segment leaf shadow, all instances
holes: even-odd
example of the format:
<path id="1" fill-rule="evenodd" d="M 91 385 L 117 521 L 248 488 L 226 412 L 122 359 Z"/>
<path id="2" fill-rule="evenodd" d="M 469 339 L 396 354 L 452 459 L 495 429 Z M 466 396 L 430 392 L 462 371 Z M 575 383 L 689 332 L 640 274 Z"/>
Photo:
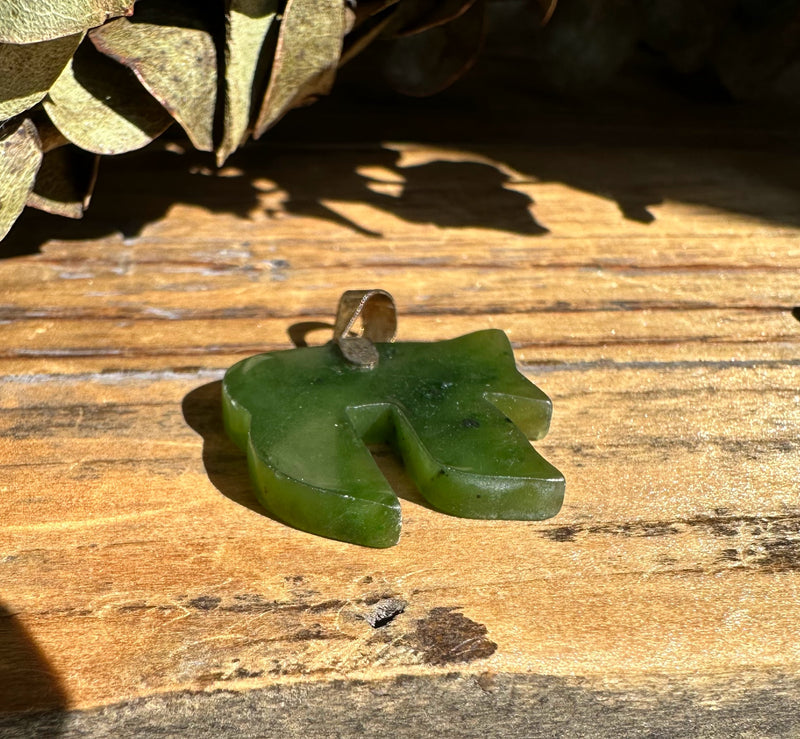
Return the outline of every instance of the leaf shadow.
<path id="1" fill-rule="evenodd" d="M 271 217 L 283 213 L 322 219 L 350 229 L 353 233 L 378 239 L 383 235 L 371 222 L 358 223 L 330 206 L 330 201 L 369 205 L 410 223 L 430 223 L 442 228 L 480 227 L 534 236 L 548 232 L 532 216 L 532 199 L 507 187 L 509 176 L 489 163 L 436 161 L 409 167 L 399 167 L 400 154 L 377 143 L 320 152 L 317 146 L 298 147 L 255 143 L 230 158 L 229 167 L 216 174 L 209 154 L 193 151 L 178 155 L 176 147 L 158 143 L 143 150 L 102 161 L 93 201 L 82 221 L 72 221 L 27 208 L 0 247 L 0 259 L 35 254 L 49 240 L 89 240 L 119 235 L 124 239 L 136 239 L 148 225 L 158 222 L 179 202 L 246 219 L 262 207 L 265 179 L 285 197 L 279 209 L 266 211 Z M 394 182 L 382 182 L 359 172 L 366 167 L 390 173 Z M 391 187 L 401 181 L 400 194 L 380 192 L 381 187 Z"/>
<path id="2" fill-rule="evenodd" d="M 226 212 L 243 219 L 258 205 L 258 191 L 246 178 L 213 176 L 211 155 L 190 149 L 184 153 L 183 145 L 157 142 L 143 150 L 102 159 L 96 188 L 91 204 L 83 219 L 71 220 L 27 208 L 0 246 L 0 258 L 5 258 L 34 254 L 50 239 L 70 241 L 92 240 L 117 235 L 127 240 L 140 236 L 144 228 L 159 221 L 178 203 L 194 204 L 214 212 Z"/>
<path id="3" fill-rule="evenodd" d="M 786 106 L 742 104 L 708 98 L 694 99 L 686 92 L 648 79 L 647 85 L 627 89 L 624 75 L 617 88 L 595 96 L 557 97 L 515 88 L 497 89 L 498 74 L 461 80 L 449 91 L 431 99 L 400 99 L 374 88 L 368 104 L 369 142 L 412 142 L 416 148 L 441 147 L 457 153 L 463 161 L 437 161 L 408 168 L 390 157 L 374 162 L 406 180 L 400 197 L 367 200 L 409 222 L 427 222 L 450 228 L 476 226 L 529 235 L 548 233 L 535 204 L 527 195 L 513 190 L 516 185 L 558 183 L 615 203 L 623 219 L 648 225 L 656 221 L 655 207 L 667 202 L 683 203 L 728 214 L 739 214 L 778 224 L 800 227 L 800 210 L 796 206 L 800 185 L 800 147 L 795 133 L 800 111 Z M 329 149 L 365 148 L 364 127 L 355 122 L 353 111 L 364 105 L 363 79 L 344 84 L 338 95 L 318 102 L 314 110 L 298 111 L 292 128 L 276 128 L 274 142 L 307 140 L 324 120 Z M 302 183 L 280 169 L 278 181 L 288 191 L 287 210 L 303 213 Z M 333 188 L 317 194 L 316 201 L 357 199 L 363 188 L 350 174 L 340 199 Z"/>
<path id="4" fill-rule="evenodd" d="M 431 224 L 444 229 L 483 228 L 537 237 L 548 232 L 535 218 L 532 212 L 533 200 L 527 195 L 507 188 L 511 181 L 509 175 L 490 162 L 437 160 L 402 167 L 400 152 L 376 142 L 351 148 L 337 147 L 322 158 L 315 150 L 279 150 L 274 147 L 250 150 L 248 166 L 258 169 L 286 195 L 281 207 L 287 213 L 327 220 L 345 226 L 362 235 L 376 237 L 384 235 L 370 222 L 357 223 L 331 207 L 328 202 L 369 205 L 408 223 Z"/>
<path id="5" fill-rule="evenodd" d="M 786 132 L 791 123 L 748 108 L 721 105 L 671 106 L 649 111 L 643 106 L 574 101 L 530 100 L 504 118 L 502 105 L 489 96 L 478 101 L 453 98 L 403 102 L 359 99 L 345 89 L 341 94 L 292 113 L 261 142 L 253 142 L 232 156 L 225 168 L 216 173 L 211 155 L 191 150 L 179 153 L 185 142 L 160 140 L 141 151 L 103 159 L 94 200 L 82 221 L 73 221 L 27 209 L 0 247 L 0 259 L 35 253 L 50 239 L 83 240 L 119 235 L 131 240 L 165 217 L 173 206 L 183 203 L 246 220 L 258 212 L 277 217 L 285 214 L 321 219 L 377 241 L 394 225 L 375 211 L 412 224 L 429 224 L 443 229 L 482 228 L 531 237 L 549 233 L 529 193 L 531 184 L 557 183 L 615 202 L 623 219 L 644 224 L 655 222 L 655 207 L 670 200 L 799 227 L 800 210 L 795 206 L 800 185 L 799 150 Z M 437 146 L 458 154 L 424 161 L 405 158 L 401 148 L 383 142 L 412 141 L 433 157 Z"/>
<path id="6" fill-rule="evenodd" d="M 23 625 L 9 608 L 0 601 L 0 736 L 58 736 L 62 733 L 67 701 L 67 697 L 61 681 L 47 658 Z M 7 558 L 5 562 L 0 562 L 0 567 L 13 567 L 13 561 Z"/>

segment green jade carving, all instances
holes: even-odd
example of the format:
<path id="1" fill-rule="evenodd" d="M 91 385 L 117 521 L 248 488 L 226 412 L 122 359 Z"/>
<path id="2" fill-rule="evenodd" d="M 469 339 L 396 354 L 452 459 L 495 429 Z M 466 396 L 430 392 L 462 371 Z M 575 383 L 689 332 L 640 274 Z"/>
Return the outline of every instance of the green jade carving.
<path id="1" fill-rule="evenodd" d="M 422 495 L 436 510 L 466 518 L 535 520 L 553 517 L 562 505 L 565 477 L 534 450 L 527 439 L 541 439 L 548 431 L 552 407 L 549 398 L 517 371 L 510 342 L 501 330 L 490 329 L 435 343 L 375 343 L 380 358 L 377 366 L 368 370 L 346 362 L 337 344 L 259 354 L 230 367 L 223 381 L 223 407 L 226 432 L 247 454 L 250 473 L 260 502 L 275 516 L 294 527 L 323 536 L 372 547 L 389 547 L 399 540 L 401 522 L 399 501 L 365 445 L 385 441 L 393 446 Z"/>

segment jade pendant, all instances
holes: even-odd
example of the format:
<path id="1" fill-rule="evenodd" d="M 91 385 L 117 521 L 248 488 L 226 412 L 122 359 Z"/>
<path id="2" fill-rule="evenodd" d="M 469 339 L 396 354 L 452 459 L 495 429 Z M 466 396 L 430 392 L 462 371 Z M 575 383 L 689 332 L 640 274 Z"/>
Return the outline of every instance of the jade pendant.
<path id="1" fill-rule="evenodd" d="M 388 442 L 400 455 L 407 471 L 429 504 L 444 513 L 467 518 L 532 520 L 550 518 L 561 508 L 565 485 L 564 476 L 533 449 L 527 439 L 541 439 L 548 431 L 552 407 L 549 398 L 517 371 L 511 346 L 504 332 L 491 328 L 439 343 L 375 342 L 376 363 L 368 369 L 347 360 L 337 343 L 262 354 L 241 361 L 228 370 L 223 381 L 223 416 L 227 434 L 246 452 L 250 473 L 260 504 L 289 525 L 322 536 L 372 547 L 388 547 L 399 541 L 401 518 L 399 500 L 375 463 L 365 444 Z"/>

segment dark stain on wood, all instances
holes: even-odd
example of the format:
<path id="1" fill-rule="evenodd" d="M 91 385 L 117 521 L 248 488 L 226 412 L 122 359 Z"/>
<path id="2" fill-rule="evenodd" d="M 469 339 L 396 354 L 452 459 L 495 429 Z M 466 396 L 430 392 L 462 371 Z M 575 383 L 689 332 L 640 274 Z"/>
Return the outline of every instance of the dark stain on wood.
<path id="1" fill-rule="evenodd" d="M 682 533 L 685 529 L 706 528 L 710 534 L 716 537 L 732 537 L 740 535 L 743 529 L 755 536 L 771 533 L 800 534 L 800 510 L 781 516 L 699 516 L 671 521 L 643 521 L 616 523 L 606 522 L 595 524 L 576 523 L 542 530 L 541 535 L 553 541 L 573 541 L 580 534 L 600 534 L 630 537 L 643 537 L 662 536 Z"/>
<path id="2" fill-rule="evenodd" d="M 543 530 L 541 534 L 544 538 L 560 542 L 570 542 L 575 541 L 579 534 L 606 535 L 629 537 L 659 537 L 680 533 L 679 522 L 647 521 L 638 522 L 606 523 L 589 525 L 577 524 L 566 525 Z"/>
<path id="3" fill-rule="evenodd" d="M 763 551 L 756 553 L 754 560 L 763 569 L 774 572 L 800 571 L 800 538 L 793 538 L 782 536 L 763 543 Z"/>
<path id="4" fill-rule="evenodd" d="M 330 599 L 312 603 L 302 592 L 293 600 L 272 600 L 255 593 L 240 593 L 224 599 L 216 595 L 203 594 L 189 599 L 184 595 L 169 603 L 151 603 L 140 601 L 120 605 L 115 609 L 120 613 L 130 613 L 148 611 L 165 611 L 187 607 L 201 613 L 209 612 L 249 614 L 324 614 L 341 612 L 352 621 L 363 619 L 369 621 L 367 617 L 360 614 L 355 609 L 359 606 L 376 606 L 371 610 L 382 609 L 387 612 L 377 618 L 386 623 L 404 611 L 408 602 L 395 597 L 395 594 L 381 591 L 354 600 Z M 72 614 L 76 609 L 69 609 Z"/>
<path id="5" fill-rule="evenodd" d="M 358 637 L 338 631 L 326 630 L 318 623 L 313 623 L 307 628 L 302 629 L 286 637 L 286 641 L 298 642 L 324 640 L 327 641 L 335 640 L 354 641 Z"/>
<path id="6" fill-rule="evenodd" d="M 575 541 L 576 535 L 584 530 L 581 526 L 574 525 L 570 526 L 561 526 L 554 528 L 547 529 L 541 532 L 543 537 L 557 542 L 570 542 Z"/>
<path id="7" fill-rule="evenodd" d="M 130 426 L 131 420 L 142 414 L 142 408 L 146 408 L 152 423 L 154 408 L 166 406 L 162 403 L 151 404 L 141 401 L 135 405 L 109 404 L 66 405 L 61 407 L 45 406 L 28 407 L 23 419 L 7 428 L 4 433 L 16 439 L 56 437 L 60 436 L 79 437 L 90 437 L 107 432 L 124 430 Z"/>
<path id="8" fill-rule="evenodd" d="M 315 603 L 309 603 L 302 598 L 295 600 L 287 601 L 269 600 L 258 594 L 247 593 L 234 595 L 230 600 L 224 602 L 219 596 L 202 595 L 189 600 L 186 605 L 197 610 L 204 611 L 218 610 L 222 612 L 253 614 L 279 612 L 296 612 L 319 613 L 339 610 L 348 605 L 349 601 L 338 599 L 331 599 Z"/>
<path id="9" fill-rule="evenodd" d="M 762 439 L 730 439 L 721 437 L 697 438 L 679 438 L 656 435 L 649 437 L 638 437 L 635 443 L 608 443 L 593 448 L 583 444 L 572 444 L 567 447 L 570 453 L 577 457 L 583 457 L 589 459 L 605 459 L 610 453 L 631 454 L 641 454 L 643 449 L 656 450 L 663 459 L 671 459 L 675 454 L 690 453 L 701 453 L 713 448 L 723 453 L 755 460 L 765 455 L 776 454 L 794 453 L 800 444 L 797 439 L 789 435 L 782 438 Z M 668 393 L 660 393 L 654 397 L 668 397 Z M 642 393 L 642 399 L 647 398 L 648 394 Z M 682 392 L 678 395 L 689 395 Z"/>
<path id="10" fill-rule="evenodd" d="M 320 613 L 322 612 L 338 610 L 346 606 L 348 602 L 341 599 L 331 599 L 307 606 L 308 613 Z"/>
<path id="11" fill-rule="evenodd" d="M 381 601 L 398 597 L 396 593 L 389 591 L 380 591 L 363 596 L 359 602 L 369 606 L 375 605 Z"/>
<path id="12" fill-rule="evenodd" d="M 472 620 L 450 607 L 432 608 L 426 617 L 416 622 L 415 631 L 406 637 L 406 642 L 416 651 L 420 653 L 424 662 L 433 665 L 467 662 L 489 657 L 497 650 L 497 645 L 487 637 L 487 627 Z"/>
<path id="13" fill-rule="evenodd" d="M 250 679 L 257 678 L 263 675 L 263 670 L 257 670 L 251 671 L 241 667 L 238 667 L 229 677 L 224 679 Z"/>
<path id="14" fill-rule="evenodd" d="M 800 511 L 792 511 L 786 515 L 766 516 L 731 516 L 722 508 L 717 515 L 699 516 L 671 521 L 652 521 L 588 524 L 577 523 L 543 529 L 540 536 L 551 541 L 573 543 L 586 536 L 657 537 L 674 536 L 698 529 L 725 545 L 717 554 L 717 562 L 727 567 L 754 567 L 773 572 L 800 571 Z M 663 556 L 658 562 L 665 565 L 676 564 L 677 560 L 664 561 Z"/>
<path id="15" fill-rule="evenodd" d="M 173 610 L 173 606 L 163 605 L 153 605 L 142 602 L 138 602 L 120 606 L 116 609 L 121 613 L 152 610 L 167 611 Z"/>
<path id="16" fill-rule="evenodd" d="M 198 610 L 204 611 L 208 611 L 217 609 L 221 602 L 221 598 L 214 596 L 203 595 L 193 599 L 188 602 L 189 606 Z"/>

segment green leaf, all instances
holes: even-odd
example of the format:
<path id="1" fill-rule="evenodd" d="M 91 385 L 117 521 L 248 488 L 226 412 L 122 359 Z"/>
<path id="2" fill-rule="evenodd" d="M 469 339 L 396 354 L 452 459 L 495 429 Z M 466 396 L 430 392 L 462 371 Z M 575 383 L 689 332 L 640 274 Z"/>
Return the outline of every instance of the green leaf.
<path id="1" fill-rule="evenodd" d="M 172 120 L 165 110 L 144 90 L 132 72 L 101 54 L 89 44 L 84 43 L 56 81 L 44 101 L 45 110 L 52 121 L 65 137 L 82 149 L 99 154 L 116 154 L 138 149 L 148 144 L 168 127 Z"/>
<path id="2" fill-rule="evenodd" d="M 151 93 L 183 128 L 196 148 L 205 151 L 213 150 L 213 132 L 217 85 L 217 62 L 215 44 L 204 13 L 196 9 L 193 3 L 172 1 L 169 7 L 144 3 L 131 20 L 123 19 L 114 20 L 90 32 L 89 37 L 99 51 L 132 70 L 145 88 Z"/>
<path id="3" fill-rule="evenodd" d="M 21 45 L 13 44 L 0 44 L 0 120 L 8 119 L 27 110 L 40 101 L 65 67 L 81 41 L 83 33 L 41 42 Z"/>
<path id="4" fill-rule="evenodd" d="M 254 90 L 262 90 L 266 75 L 264 47 L 268 34 L 273 26 L 279 6 L 278 0 L 231 0 L 226 18 L 226 45 L 225 102 L 223 138 L 217 153 L 218 163 L 222 164 L 226 158 L 244 142 L 254 113 L 252 106 Z"/>
<path id="5" fill-rule="evenodd" d="M 288 0 L 284 13 L 270 82 L 255 127 L 255 138 L 259 137 L 290 109 L 319 95 L 328 93 L 333 83 L 342 47 L 342 41 L 345 30 L 345 4 L 340 0 Z"/>
<path id="6" fill-rule="evenodd" d="M 0 125 L 0 239 L 4 238 L 24 208 L 33 185 L 42 160 L 42 153 L 36 127 L 28 118 L 15 126 L 8 126 L 4 129 Z"/>
<path id="7" fill-rule="evenodd" d="M 100 25 L 110 18 L 130 14 L 133 8 L 135 0 L 0 0 L 0 43 L 27 44 L 82 33 L 88 29 Z"/>
<path id="8" fill-rule="evenodd" d="M 479 0 L 464 13 L 448 23 L 435 26 L 423 32 L 399 38 L 394 42 L 385 62 L 384 71 L 389 82 L 396 90 L 407 95 L 424 96 L 435 94 L 450 85 L 472 66 L 482 46 L 486 28 L 486 0 Z"/>
<path id="9" fill-rule="evenodd" d="M 27 205 L 52 214 L 73 218 L 81 218 L 89 204 L 97 173 L 99 156 L 82 150 L 72 145 L 67 145 L 53 150 L 45 154 L 40 167 L 33 190 L 27 199 Z"/>

